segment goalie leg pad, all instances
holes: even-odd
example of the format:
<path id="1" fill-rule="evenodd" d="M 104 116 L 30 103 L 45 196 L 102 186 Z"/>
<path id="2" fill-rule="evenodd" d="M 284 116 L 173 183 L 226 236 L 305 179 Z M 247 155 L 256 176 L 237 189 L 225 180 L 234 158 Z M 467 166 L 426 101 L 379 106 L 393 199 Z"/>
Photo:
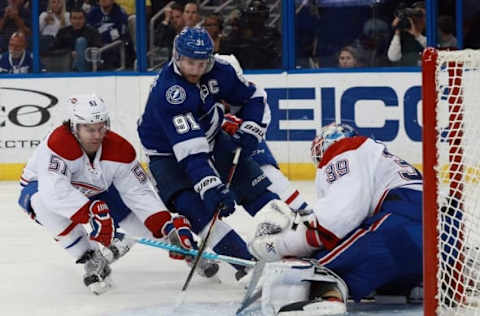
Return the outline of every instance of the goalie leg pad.
<path id="1" fill-rule="evenodd" d="M 289 259 L 267 264 L 265 269 L 264 280 L 262 287 L 262 311 L 264 314 L 273 313 L 277 315 L 288 316 L 296 315 L 303 316 L 342 314 L 346 312 L 346 300 L 348 296 L 348 289 L 344 282 L 335 273 L 324 267 L 317 266 L 315 262 L 295 259 Z"/>

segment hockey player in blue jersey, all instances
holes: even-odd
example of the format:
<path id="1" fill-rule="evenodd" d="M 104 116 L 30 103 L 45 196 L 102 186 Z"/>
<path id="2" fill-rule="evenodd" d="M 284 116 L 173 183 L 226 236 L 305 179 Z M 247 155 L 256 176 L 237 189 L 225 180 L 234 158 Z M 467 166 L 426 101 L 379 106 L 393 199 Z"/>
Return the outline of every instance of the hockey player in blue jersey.
<path id="1" fill-rule="evenodd" d="M 270 120 L 270 111 L 266 103 L 266 96 L 264 90 L 245 80 L 229 63 L 213 57 L 213 42 L 204 28 L 186 28 L 175 37 L 172 61 L 164 66 L 153 84 L 144 113 L 139 122 L 138 130 L 139 136 L 149 158 L 149 168 L 156 181 L 159 194 L 171 209 L 187 217 L 191 222 L 193 231 L 202 236 L 206 231 L 215 211 L 221 208 L 220 217 L 228 216 L 235 211 L 235 200 L 253 215 L 272 199 L 278 199 L 277 195 L 267 190 L 270 183 L 256 163 L 248 158 L 264 138 L 265 132 Z M 216 253 L 248 259 L 252 258 L 242 238 L 223 221 L 217 222 L 209 244 Z M 231 136 L 221 130 L 224 114 L 224 106 L 221 99 L 238 106 L 232 107 L 232 112 L 242 118 L 243 122 L 237 132 Z M 230 167 L 234 150 L 238 147 L 242 147 L 242 155 L 230 191 L 224 184 Z"/>

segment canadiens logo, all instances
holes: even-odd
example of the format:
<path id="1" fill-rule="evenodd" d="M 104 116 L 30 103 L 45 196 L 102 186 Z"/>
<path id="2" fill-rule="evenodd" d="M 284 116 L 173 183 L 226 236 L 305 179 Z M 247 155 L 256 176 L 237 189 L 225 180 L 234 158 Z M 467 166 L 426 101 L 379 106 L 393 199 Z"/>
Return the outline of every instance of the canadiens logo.
<path id="1" fill-rule="evenodd" d="M 169 103 L 174 104 L 180 104 L 184 102 L 186 98 L 186 93 L 183 87 L 182 87 L 178 85 L 172 85 L 166 92 L 166 98 Z"/>

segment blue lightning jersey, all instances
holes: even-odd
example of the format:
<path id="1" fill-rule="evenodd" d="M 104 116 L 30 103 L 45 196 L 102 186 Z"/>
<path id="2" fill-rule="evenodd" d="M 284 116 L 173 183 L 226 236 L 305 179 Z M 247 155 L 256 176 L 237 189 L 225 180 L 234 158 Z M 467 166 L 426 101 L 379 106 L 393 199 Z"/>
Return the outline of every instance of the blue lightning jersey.
<path id="1" fill-rule="evenodd" d="M 156 79 L 151 90 L 144 113 L 139 123 L 138 132 L 141 141 L 146 150 L 147 155 L 175 155 L 178 162 L 185 165 L 186 170 L 194 182 L 206 176 L 215 174 L 207 162 L 213 149 L 215 137 L 221 129 L 224 113 L 224 106 L 220 101 L 224 100 L 228 103 L 238 105 L 230 109 L 245 121 L 253 121 L 266 128 L 270 121 L 270 111 L 266 102 L 266 95 L 264 90 L 245 80 L 245 78 L 236 72 L 232 66 L 222 60 L 216 59 L 212 69 L 202 76 L 201 80 L 196 84 L 189 83 L 181 74 L 173 61 L 164 66 Z"/>

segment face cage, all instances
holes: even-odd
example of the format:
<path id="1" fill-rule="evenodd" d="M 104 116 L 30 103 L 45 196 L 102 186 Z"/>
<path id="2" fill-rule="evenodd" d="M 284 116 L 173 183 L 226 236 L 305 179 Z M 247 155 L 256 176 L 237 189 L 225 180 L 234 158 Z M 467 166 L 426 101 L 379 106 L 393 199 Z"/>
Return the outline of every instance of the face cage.
<path id="1" fill-rule="evenodd" d="M 317 165 L 321 160 L 323 156 L 323 148 L 324 138 L 322 137 L 317 136 L 312 142 L 311 149 L 311 158 L 314 164 Z"/>

